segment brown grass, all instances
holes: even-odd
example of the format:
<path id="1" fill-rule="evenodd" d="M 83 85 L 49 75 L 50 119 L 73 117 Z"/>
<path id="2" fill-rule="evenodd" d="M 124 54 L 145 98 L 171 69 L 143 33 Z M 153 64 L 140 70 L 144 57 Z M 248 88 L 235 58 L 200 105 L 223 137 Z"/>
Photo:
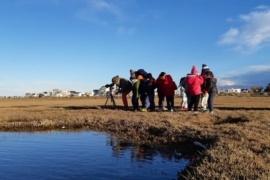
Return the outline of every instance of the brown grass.
<path id="1" fill-rule="evenodd" d="M 111 132 L 116 134 L 123 139 L 140 143 L 155 144 L 172 144 L 176 145 L 182 142 L 190 142 L 197 141 L 210 145 L 209 149 L 201 154 L 199 159 L 190 166 L 180 177 L 190 179 L 270 179 L 270 97 L 255 97 L 217 96 L 215 103 L 215 110 L 214 114 L 203 113 L 195 114 L 187 112 L 179 111 L 173 113 L 169 112 L 135 112 L 112 108 L 111 102 L 108 102 L 108 106 L 104 108 L 105 98 L 54 98 L 20 99 L 0 99 L 0 131 L 16 131 L 65 130 L 85 129 Z M 115 98 L 117 105 L 121 105 L 121 99 Z M 180 105 L 180 98 L 176 97 L 176 105 Z"/>

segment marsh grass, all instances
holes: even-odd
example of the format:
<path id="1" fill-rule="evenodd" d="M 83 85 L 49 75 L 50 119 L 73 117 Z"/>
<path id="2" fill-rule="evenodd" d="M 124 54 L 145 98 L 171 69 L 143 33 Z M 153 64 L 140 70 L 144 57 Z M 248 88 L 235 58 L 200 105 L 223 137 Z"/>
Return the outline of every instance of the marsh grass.
<path id="1" fill-rule="evenodd" d="M 152 144 L 171 145 L 176 146 L 183 143 L 191 144 L 196 141 L 209 146 L 206 151 L 198 151 L 199 156 L 196 161 L 191 163 L 185 171 L 180 173 L 180 179 L 270 179 L 270 97 L 257 97 L 217 96 L 215 102 L 215 110 L 214 114 L 204 113 L 194 114 L 186 111 L 166 112 L 140 112 L 126 111 L 122 110 L 120 97 L 115 99 L 118 106 L 115 110 L 108 101 L 108 106 L 104 106 L 106 98 L 61 98 L 19 99 L 0 99 L 0 131 L 36 131 L 59 130 L 95 130 L 113 133 L 123 140 L 133 141 L 142 144 Z M 180 105 L 180 98 L 176 98 L 176 105 Z"/>

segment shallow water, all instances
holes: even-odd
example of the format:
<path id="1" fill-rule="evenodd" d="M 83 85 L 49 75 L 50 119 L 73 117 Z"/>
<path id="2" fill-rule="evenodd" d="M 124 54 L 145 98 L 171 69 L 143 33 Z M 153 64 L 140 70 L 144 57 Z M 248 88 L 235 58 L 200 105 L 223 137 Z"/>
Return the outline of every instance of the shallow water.
<path id="1" fill-rule="evenodd" d="M 118 141 L 115 137 L 105 133 L 87 131 L 85 132 L 59 132 L 37 133 L 14 133 L 0 132 L 0 175 L 1 179 L 40 179 L 130 179 L 177 179 L 179 171 L 183 170 L 190 162 L 181 152 L 170 149 L 145 146 L 141 146 L 131 143 Z"/>

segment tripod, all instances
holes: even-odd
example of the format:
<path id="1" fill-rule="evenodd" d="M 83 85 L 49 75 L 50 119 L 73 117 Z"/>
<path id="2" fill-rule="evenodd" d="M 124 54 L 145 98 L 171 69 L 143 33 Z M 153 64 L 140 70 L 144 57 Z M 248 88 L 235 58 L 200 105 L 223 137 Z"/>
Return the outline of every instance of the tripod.
<path id="1" fill-rule="evenodd" d="M 110 99 L 113 104 L 114 108 L 116 108 L 116 104 L 112 93 L 112 89 L 110 86 L 110 90 L 111 91 L 107 92 L 107 99 L 105 103 L 105 106 L 107 106 L 107 103 L 109 99 Z"/>

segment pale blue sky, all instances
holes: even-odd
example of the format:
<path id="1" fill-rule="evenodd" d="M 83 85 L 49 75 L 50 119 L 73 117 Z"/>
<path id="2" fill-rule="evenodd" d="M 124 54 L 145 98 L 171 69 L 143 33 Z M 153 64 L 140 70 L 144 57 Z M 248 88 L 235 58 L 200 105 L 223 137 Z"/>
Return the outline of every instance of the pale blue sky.
<path id="1" fill-rule="evenodd" d="M 207 64 L 217 77 L 219 86 L 245 87 L 249 88 L 254 85 L 266 86 L 270 81 L 270 1 L 262 0 L 0 0 L 0 96 L 23 95 L 28 92 L 38 93 L 56 88 L 84 92 L 99 88 L 103 85 L 110 83 L 113 76 L 118 75 L 125 78 L 129 78 L 129 70 L 142 68 L 156 76 L 163 71 L 171 75 L 178 84 L 180 78 L 190 72 L 193 64 L 200 70 L 203 63 Z"/>

